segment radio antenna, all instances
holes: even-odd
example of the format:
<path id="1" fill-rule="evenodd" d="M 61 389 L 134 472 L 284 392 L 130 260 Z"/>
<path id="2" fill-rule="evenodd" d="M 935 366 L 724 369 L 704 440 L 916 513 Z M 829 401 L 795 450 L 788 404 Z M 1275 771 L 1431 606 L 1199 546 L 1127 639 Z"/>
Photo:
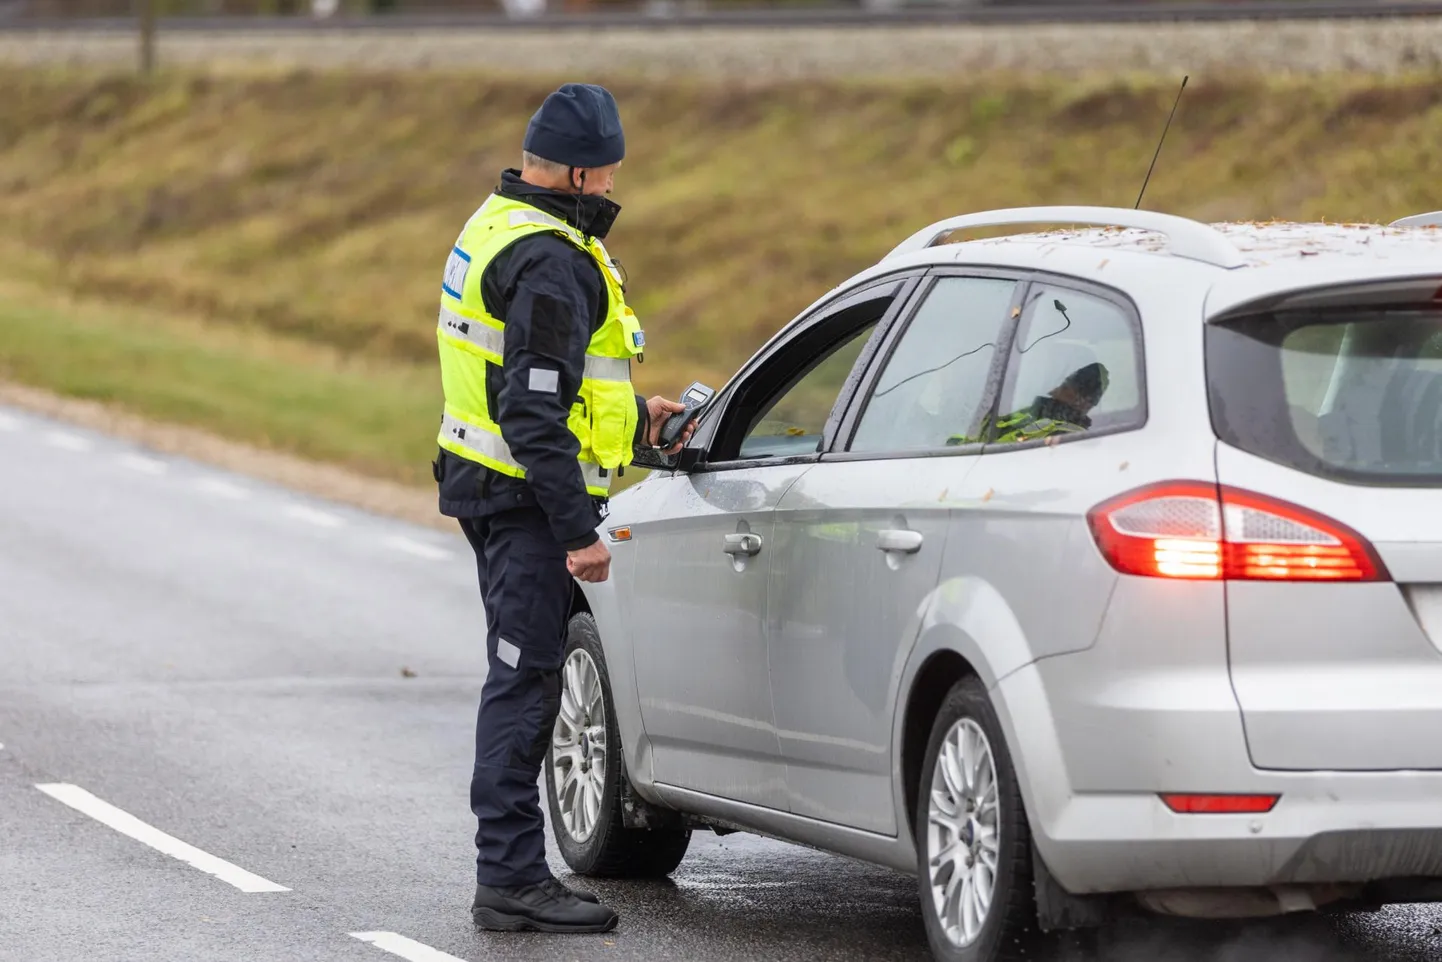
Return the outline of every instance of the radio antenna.
<path id="1" fill-rule="evenodd" d="M 1155 153 L 1135 205 L 1135 209 L 1139 209 L 1143 197 L 1173 119 L 1190 75 L 1184 77 L 1161 136 L 1157 145 Z"/>

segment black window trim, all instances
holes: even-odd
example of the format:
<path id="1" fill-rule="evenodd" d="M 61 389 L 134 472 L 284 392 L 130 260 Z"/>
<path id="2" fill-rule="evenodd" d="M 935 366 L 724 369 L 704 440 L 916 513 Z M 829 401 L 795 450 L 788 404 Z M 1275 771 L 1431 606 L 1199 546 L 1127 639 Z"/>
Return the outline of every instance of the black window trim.
<path id="1" fill-rule="evenodd" d="M 948 265 L 928 270 L 922 286 L 912 293 L 904 320 L 893 323 L 887 334 L 887 344 L 874 360 L 866 378 L 850 398 L 848 412 L 832 445 L 828 446 L 819 460 L 830 462 L 956 457 L 1003 453 L 1083 441 L 1140 430 L 1148 423 L 1150 414 L 1144 329 L 1136 303 L 1122 290 L 1073 276 L 1031 269 L 1009 269 L 988 265 Z M 900 338 L 905 334 L 925 297 L 943 277 L 992 277 L 1017 281 L 1016 290 L 1000 335 L 983 398 L 983 410 L 993 418 L 1011 374 L 1010 367 L 1014 344 L 1034 287 L 1043 286 L 1070 288 L 1111 302 L 1120 308 L 1131 325 L 1138 351 L 1140 420 L 1100 430 L 1004 444 L 989 442 L 945 448 L 928 447 L 885 451 L 851 452 L 849 448 L 871 392 Z"/>
<path id="2" fill-rule="evenodd" d="M 709 409 L 687 449 L 699 453 L 701 458 L 685 468 L 687 473 L 698 474 L 763 467 L 815 463 L 821 456 L 820 452 L 788 457 L 753 458 L 712 461 L 706 458 L 720 424 L 726 420 L 738 388 L 774 359 L 832 316 L 876 297 L 887 287 L 894 287 L 893 299 L 872 333 L 843 385 L 824 428 L 821 447 L 823 452 L 829 447 L 840 420 L 839 412 L 845 410 L 857 390 L 861 379 L 857 372 L 867 370 L 879 345 L 904 310 L 908 309 L 926 272 L 913 267 L 869 279 L 861 284 L 841 290 L 789 324 L 746 362 L 718 393 L 717 402 Z"/>

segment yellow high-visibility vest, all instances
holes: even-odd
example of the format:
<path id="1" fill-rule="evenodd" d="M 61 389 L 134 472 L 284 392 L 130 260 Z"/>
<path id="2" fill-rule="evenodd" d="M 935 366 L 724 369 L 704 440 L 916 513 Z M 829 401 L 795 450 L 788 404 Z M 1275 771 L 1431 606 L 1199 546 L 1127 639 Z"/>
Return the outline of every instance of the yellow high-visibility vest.
<path id="1" fill-rule="evenodd" d="M 445 269 L 437 332 L 445 404 L 438 444 L 447 451 L 510 476 L 523 478 L 526 470 L 511 453 L 490 410 L 487 391 L 488 366 L 495 369 L 491 376 L 499 378 L 503 361 L 504 323 L 486 312 L 480 284 L 488 263 L 523 236 L 544 232 L 558 233 L 594 258 L 600 267 L 607 295 L 607 314 L 588 345 L 580 392 L 571 407 L 567 425 L 580 442 L 579 460 L 589 494 L 606 497 L 614 470 L 631 463 L 639 412 L 630 379 L 630 359 L 644 351 L 644 335 L 635 314 L 625 305 L 620 272 L 600 241 L 526 203 L 492 194 L 466 224 L 456 242 Z"/>

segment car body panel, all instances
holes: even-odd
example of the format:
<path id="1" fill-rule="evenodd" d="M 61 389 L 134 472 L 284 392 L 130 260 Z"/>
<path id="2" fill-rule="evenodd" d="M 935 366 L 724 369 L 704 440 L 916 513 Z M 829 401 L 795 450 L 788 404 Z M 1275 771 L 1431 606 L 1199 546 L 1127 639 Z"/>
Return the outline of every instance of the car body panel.
<path id="1" fill-rule="evenodd" d="M 765 624 L 766 585 L 773 552 L 773 511 L 783 494 L 808 467 L 800 463 L 662 477 L 648 480 L 645 517 L 626 512 L 626 522 L 632 526 L 636 563 L 630 626 L 634 670 L 642 720 L 652 752 L 655 781 L 785 811 L 785 774 L 776 732 L 767 667 Z M 761 538 L 762 549 L 756 556 L 735 558 L 722 552 L 726 535 L 749 532 Z"/>
<path id="2" fill-rule="evenodd" d="M 947 487 L 961 485 L 978 458 L 954 457 L 821 463 L 806 473 L 783 497 L 776 513 L 776 542 L 768 607 L 768 645 L 773 698 L 793 813 L 886 834 L 898 831 L 892 797 L 890 746 L 894 715 L 894 682 L 919 630 L 922 605 L 936 583 L 949 527 Z M 881 532 L 910 532 L 921 539 L 915 554 L 879 549 Z"/>
<path id="3" fill-rule="evenodd" d="M 644 795 L 652 781 L 650 751 L 641 717 L 635 672 L 631 670 L 633 637 L 631 633 L 635 553 L 632 542 L 615 542 L 606 533 L 611 525 L 605 524 L 599 533 L 612 554 L 610 577 L 606 582 L 576 586 L 597 623 L 607 653 L 613 705 L 628 777 Z M 623 509 L 633 505 L 644 512 L 646 499 L 654 489 L 641 484 L 620 493 L 613 504 Z"/>
<path id="4" fill-rule="evenodd" d="M 1244 712 L 1251 759 L 1259 768 L 1355 770 L 1442 769 L 1442 634 L 1429 637 L 1428 628 L 1438 632 L 1435 577 L 1442 567 L 1442 491 L 1431 488 L 1367 487 L 1312 477 L 1224 445 L 1218 445 L 1218 473 L 1223 483 L 1284 499 L 1332 518 L 1374 541 L 1385 564 L 1389 557 L 1404 562 L 1392 581 L 1368 584 L 1286 584 L 1242 582 L 1228 584 L 1229 638 L 1233 681 Z"/>
<path id="5" fill-rule="evenodd" d="M 609 523 L 634 525 L 635 570 L 587 593 L 635 595 L 593 603 L 609 653 L 629 652 L 630 680 L 616 681 L 627 761 L 643 795 L 700 817 L 914 872 L 916 868 L 903 764 L 906 704 L 926 667 L 959 655 L 991 691 L 1021 788 L 1038 853 L 1058 882 L 1074 894 L 1442 876 L 1442 768 L 1442 599 L 1442 500 L 1434 489 L 1369 488 L 1310 477 L 1219 443 L 1211 424 L 1204 350 L 1205 321 L 1272 296 L 1327 284 L 1436 273 L 1437 232 L 1310 225 L 1220 225 L 1245 253 L 1245 266 L 1229 269 L 1166 255 L 1162 245 L 1129 231 L 1064 231 L 943 245 L 879 262 L 817 299 L 818 310 L 870 282 L 899 273 L 987 270 L 1106 286 L 1130 301 L 1142 319 L 1147 392 L 1146 423 L 1114 433 L 924 457 L 823 453 L 818 461 L 716 472 L 660 472 L 618 500 Z M 1098 502 L 1154 481 L 1222 481 L 1321 511 L 1371 539 L 1394 582 L 1333 586 L 1183 581 L 1120 575 L 1101 556 L 1085 518 Z M 1279 794 L 1277 808 L 1262 816 L 1175 815 L 1158 796 L 1166 792 Z M 718 540 L 742 521 L 766 536 L 768 563 L 725 570 Z M 871 544 L 882 524 L 923 530 L 923 549 L 894 570 Z M 758 358 L 807 323 L 810 308 L 758 353 Z M 856 414 L 838 410 L 840 447 Z M 727 389 L 757 368 L 754 357 Z"/>
<path id="6" fill-rule="evenodd" d="M 1442 255 L 1442 237 L 1430 258 L 1409 257 L 1383 262 L 1359 258 L 1339 263 L 1334 257 L 1321 263 L 1292 265 L 1283 271 L 1239 271 L 1218 280 L 1208 293 L 1203 314 L 1208 321 L 1215 321 L 1245 309 L 1250 305 L 1280 295 L 1342 285 L 1434 276 L 1438 274 L 1438 257 Z"/>

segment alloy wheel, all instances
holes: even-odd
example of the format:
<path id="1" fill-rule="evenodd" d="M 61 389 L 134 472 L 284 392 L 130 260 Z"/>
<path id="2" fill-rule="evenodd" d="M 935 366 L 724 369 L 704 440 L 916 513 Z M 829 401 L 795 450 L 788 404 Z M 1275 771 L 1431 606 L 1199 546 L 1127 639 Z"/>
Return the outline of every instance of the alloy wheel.
<path id="1" fill-rule="evenodd" d="M 566 831 L 577 842 L 585 842 L 596 829 L 605 785 L 607 758 L 605 703 L 599 671 L 590 654 L 583 649 L 576 649 L 568 657 L 562 669 L 561 703 L 552 738 L 553 783 L 556 787 L 556 799 Z"/>
<path id="2" fill-rule="evenodd" d="M 982 727 L 969 718 L 961 718 L 949 730 L 938 753 L 930 787 L 927 834 L 929 860 L 927 869 L 935 912 L 948 941 L 957 948 L 969 947 L 980 935 L 995 895 L 1000 849 L 1000 826 L 997 771 L 991 747 Z"/>

